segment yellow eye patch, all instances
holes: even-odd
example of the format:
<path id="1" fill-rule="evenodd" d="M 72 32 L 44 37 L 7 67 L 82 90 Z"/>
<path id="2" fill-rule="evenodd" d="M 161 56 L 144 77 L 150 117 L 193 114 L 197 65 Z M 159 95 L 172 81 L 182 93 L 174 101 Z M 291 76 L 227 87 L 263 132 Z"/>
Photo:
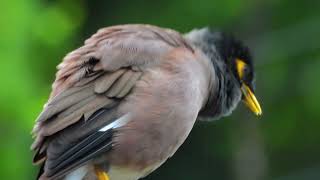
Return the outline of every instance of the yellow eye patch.
<path id="1" fill-rule="evenodd" d="M 247 65 L 244 61 L 240 59 L 236 59 L 236 64 L 237 72 L 238 74 L 240 79 L 242 80 L 244 75 L 244 71 Z"/>

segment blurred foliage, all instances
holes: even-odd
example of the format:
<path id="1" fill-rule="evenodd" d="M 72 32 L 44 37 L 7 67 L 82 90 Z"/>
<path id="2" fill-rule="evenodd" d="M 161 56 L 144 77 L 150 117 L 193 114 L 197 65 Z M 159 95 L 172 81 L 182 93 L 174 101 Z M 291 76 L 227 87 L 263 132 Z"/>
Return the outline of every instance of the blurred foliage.
<path id="1" fill-rule="evenodd" d="M 32 153 L 28 150 L 32 140 L 30 133 L 34 121 L 46 100 L 50 91 L 50 85 L 54 78 L 55 67 L 66 53 L 79 46 L 93 33 L 99 28 L 115 24 L 138 23 L 152 24 L 172 28 L 184 33 L 194 28 L 208 26 L 233 33 L 248 43 L 255 55 L 257 76 L 257 93 L 264 110 L 264 116 L 258 121 L 241 105 L 230 118 L 210 123 L 197 123 L 188 139 L 175 155 L 157 171 L 145 178 L 149 180 L 166 179 L 226 179 L 245 180 L 266 179 L 285 180 L 320 179 L 320 173 L 320 110 L 320 85 L 318 78 L 320 74 L 320 37 L 318 33 L 320 28 L 320 1 L 276 0 L 265 1 L 259 0 L 229 0 L 221 1 L 205 0 L 121 1 L 105 1 L 91 0 L 84 1 L 60 0 L 56 1 L 50 0 L 43 1 L 37 0 L 13 0 L 0 2 L 1 15 L 0 20 L 0 68 L 1 85 L 0 92 L 0 156 L 1 160 L 0 179 L 34 179 L 37 169 L 31 165 Z"/>

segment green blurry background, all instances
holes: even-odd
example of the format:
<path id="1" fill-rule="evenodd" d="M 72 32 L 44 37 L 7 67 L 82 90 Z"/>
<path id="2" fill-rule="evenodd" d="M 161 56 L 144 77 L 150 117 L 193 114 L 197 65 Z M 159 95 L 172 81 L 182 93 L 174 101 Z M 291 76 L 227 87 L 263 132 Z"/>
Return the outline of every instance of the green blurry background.
<path id="1" fill-rule="evenodd" d="M 151 174 L 146 180 L 178 179 L 183 180 L 209 179 L 228 180 L 293 180 L 320 179 L 320 73 L 320 0 L 242 0 L 201 0 L 123 1 L 103 1 L 93 0 L 81 1 L 61 0 L 57 1 L 23 0 L 0 1 L 0 7 L 0 129 L 0 179 L 28 180 L 34 178 L 37 169 L 31 165 L 32 153 L 28 150 L 32 139 L 30 133 L 34 120 L 48 97 L 51 83 L 54 79 L 55 67 L 66 53 L 79 46 L 93 33 L 99 28 L 116 24 L 133 23 L 147 23 L 172 28 L 184 33 L 196 27 L 210 26 L 233 33 L 248 44 L 254 53 L 257 75 L 257 93 L 264 111 L 263 117 L 257 120 L 242 104 L 231 117 L 211 123 L 197 123 L 188 139 L 175 155 L 157 171 Z"/>

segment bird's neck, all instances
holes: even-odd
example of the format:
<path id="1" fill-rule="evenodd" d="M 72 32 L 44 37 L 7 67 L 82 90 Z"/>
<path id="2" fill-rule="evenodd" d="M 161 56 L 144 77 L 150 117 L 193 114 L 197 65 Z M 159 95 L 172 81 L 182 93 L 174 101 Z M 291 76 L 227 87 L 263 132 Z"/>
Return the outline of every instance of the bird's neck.
<path id="1" fill-rule="evenodd" d="M 218 119 L 221 117 L 229 115 L 241 99 L 241 93 L 231 77 L 227 73 L 227 69 L 224 63 L 218 60 L 216 61 L 212 61 L 213 74 L 211 75 L 216 78 L 211 78 L 211 80 L 209 88 L 209 92 L 206 103 L 203 107 L 199 114 L 199 120 L 213 120 Z"/>
<path id="2" fill-rule="evenodd" d="M 240 89 L 234 81 L 229 70 L 226 65 L 226 63 L 221 55 L 214 44 L 220 36 L 219 34 L 213 34 L 206 28 L 198 30 L 194 30 L 186 34 L 185 37 L 188 40 L 196 47 L 201 50 L 206 57 L 205 60 L 206 73 L 209 77 L 209 90 L 208 92 L 201 110 L 199 113 L 199 119 L 210 120 L 219 118 L 225 116 L 229 115 L 231 112 L 239 102 L 241 98 L 241 93 Z"/>

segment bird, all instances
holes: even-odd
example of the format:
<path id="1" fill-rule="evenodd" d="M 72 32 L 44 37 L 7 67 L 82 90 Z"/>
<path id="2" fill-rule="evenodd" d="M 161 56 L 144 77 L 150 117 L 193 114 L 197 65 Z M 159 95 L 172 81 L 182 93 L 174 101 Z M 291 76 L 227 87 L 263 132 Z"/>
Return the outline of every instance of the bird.
<path id="1" fill-rule="evenodd" d="M 186 139 L 197 121 L 212 121 L 230 115 L 241 101 L 256 115 L 260 116 L 262 112 L 259 102 L 254 94 L 255 86 L 255 76 L 253 60 L 250 50 L 242 41 L 237 39 L 231 34 L 213 30 L 209 28 L 194 29 L 184 34 L 172 29 L 144 24 L 126 24 L 106 27 L 99 30 L 84 42 L 83 46 L 67 54 L 57 68 L 56 77 L 52 86 L 52 91 L 40 114 L 37 118 L 32 132 L 34 141 L 30 148 L 34 151 L 33 163 L 39 166 L 39 172 L 36 178 L 40 180 L 136 180 L 145 177 L 162 165 L 165 161 L 173 155 Z"/>

